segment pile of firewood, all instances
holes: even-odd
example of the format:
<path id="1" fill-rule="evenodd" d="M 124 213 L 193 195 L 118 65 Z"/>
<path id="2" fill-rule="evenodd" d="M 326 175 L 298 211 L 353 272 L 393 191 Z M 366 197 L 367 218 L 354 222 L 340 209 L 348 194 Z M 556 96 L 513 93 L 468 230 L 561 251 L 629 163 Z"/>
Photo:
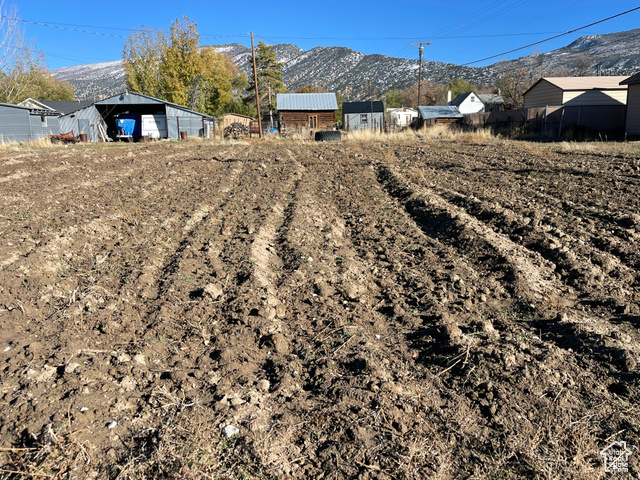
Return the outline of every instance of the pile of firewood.
<path id="1" fill-rule="evenodd" d="M 224 129 L 224 133 L 225 137 L 237 138 L 249 135 L 250 131 L 248 126 L 242 123 L 238 122 L 234 122 Z"/>

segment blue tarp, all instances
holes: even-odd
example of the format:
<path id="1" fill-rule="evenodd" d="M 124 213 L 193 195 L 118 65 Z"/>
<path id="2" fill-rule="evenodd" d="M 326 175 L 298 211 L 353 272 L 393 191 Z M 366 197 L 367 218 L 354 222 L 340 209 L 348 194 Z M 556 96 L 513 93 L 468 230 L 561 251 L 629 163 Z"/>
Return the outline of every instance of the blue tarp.
<path id="1" fill-rule="evenodd" d="M 139 115 L 133 114 L 120 114 L 116 120 L 116 124 L 117 130 L 118 135 L 124 135 L 136 137 L 141 137 L 141 120 Z"/>

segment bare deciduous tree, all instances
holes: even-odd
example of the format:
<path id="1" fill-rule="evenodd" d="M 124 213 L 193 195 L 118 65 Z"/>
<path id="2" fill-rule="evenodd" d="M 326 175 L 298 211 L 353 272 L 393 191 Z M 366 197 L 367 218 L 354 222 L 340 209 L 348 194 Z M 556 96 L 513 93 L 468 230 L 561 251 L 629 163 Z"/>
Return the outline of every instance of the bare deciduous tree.
<path id="1" fill-rule="evenodd" d="M 35 48 L 35 42 L 25 40 L 17 15 L 17 10 L 16 6 L 6 7 L 4 0 L 0 0 L 0 101 L 8 103 L 16 103 L 24 99 L 24 95 L 34 83 L 38 81 L 46 70 L 46 66 L 43 53 Z"/>
<path id="2" fill-rule="evenodd" d="M 542 54 L 537 54 L 521 60 L 515 63 L 498 64 L 498 81 L 497 86 L 502 96 L 507 107 L 516 109 L 524 107 L 524 98 L 523 94 L 536 82 L 541 78 L 547 76 L 557 76 L 563 73 L 555 71 L 545 62 L 545 58 Z"/>

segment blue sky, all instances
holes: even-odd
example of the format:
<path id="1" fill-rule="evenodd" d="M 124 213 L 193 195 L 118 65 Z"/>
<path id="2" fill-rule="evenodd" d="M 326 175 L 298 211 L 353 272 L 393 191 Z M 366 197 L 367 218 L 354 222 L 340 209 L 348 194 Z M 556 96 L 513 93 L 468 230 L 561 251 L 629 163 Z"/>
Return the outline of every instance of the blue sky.
<path id="1" fill-rule="evenodd" d="M 293 43 L 306 50 L 319 46 L 344 46 L 368 54 L 376 53 L 396 57 L 417 58 L 418 50 L 411 42 L 432 42 L 425 48 L 424 59 L 461 64 L 465 64 L 548 38 L 640 6 L 626 1 L 559 0 L 555 1 L 541 0 L 432 1 L 426 2 L 404 0 L 384 1 L 358 1 L 310 0 L 292 3 L 288 8 L 284 2 L 216 1 L 137 0 L 104 2 L 33 0 L 4 0 L 5 7 L 15 5 L 26 37 L 34 40 L 38 49 L 44 51 L 50 69 L 67 66 L 116 60 L 120 58 L 124 39 L 131 29 L 146 25 L 167 29 L 173 19 L 185 15 L 197 23 L 202 44 L 240 43 L 250 46 L 249 32 L 253 31 L 258 39 L 270 44 Z M 640 9 L 626 15 L 540 45 L 474 65 L 485 65 L 501 60 L 559 48 L 584 35 L 616 32 L 640 27 Z M 82 30 L 95 33 L 83 33 L 67 29 Z"/>

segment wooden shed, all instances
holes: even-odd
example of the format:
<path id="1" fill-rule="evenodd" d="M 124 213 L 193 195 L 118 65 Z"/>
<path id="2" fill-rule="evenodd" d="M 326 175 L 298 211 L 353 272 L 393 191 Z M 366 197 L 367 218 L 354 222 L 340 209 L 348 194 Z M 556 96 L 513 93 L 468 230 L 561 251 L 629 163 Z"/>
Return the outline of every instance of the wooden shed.
<path id="1" fill-rule="evenodd" d="M 621 84 L 628 87 L 627 96 L 627 102 L 626 125 L 625 130 L 627 135 L 632 136 L 640 136 L 640 73 L 638 73 L 622 81 Z"/>
<path id="2" fill-rule="evenodd" d="M 338 109 L 337 99 L 335 93 L 288 93 L 277 95 L 277 108 L 280 118 L 280 129 L 281 133 L 293 131 L 302 132 L 310 132 L 318 130 L 330 130 L 334 129 L 335 121 L 335 113 Z"/>
<path id="3" fill-rule="evenodd" d="M 257 121 L 257 119 L 252 117 L 234 113 L 227 113 L 222 116 L 222 127 L 223 129 L 227 127 L 233 123 L 240 123 L 249 127 L 252 121 Z"/>
<path id="4" fill-rule="evenodd" d="M 544 77 L 539 80 L 524 93 L 524 108 L 533 108 L 551 106 L 616 106 L 625 105 L 627 100 L 627 86 L 620 83 L 628 77 L 620 76 L 600 77 Z"/>
<path id="5" fill-rule="evenodd" d="M 451 124 L 460 123 L 464 117 L 460 112 L 458 108 L 454 106 L 419 106 L 418 109 L 420 122 L 419 123 L 419 127 L 432 126 L 438 124 Z"/>

